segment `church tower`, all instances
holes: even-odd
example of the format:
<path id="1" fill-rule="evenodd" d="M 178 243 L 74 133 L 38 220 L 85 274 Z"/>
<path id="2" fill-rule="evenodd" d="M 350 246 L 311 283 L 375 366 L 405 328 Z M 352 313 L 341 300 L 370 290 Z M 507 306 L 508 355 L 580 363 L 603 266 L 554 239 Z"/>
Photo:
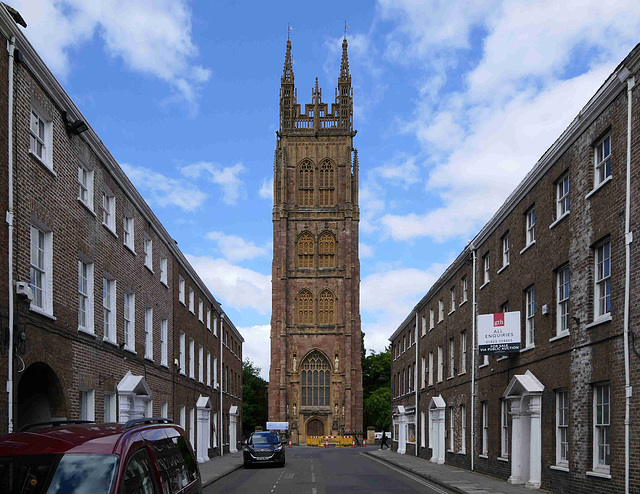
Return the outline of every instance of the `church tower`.
<path id="1" fill-rule="evenodd" d="M 272 284 L 271 359 L 269 390 L 269 421 L 289 421 L 293 441 L 305 442 L 307 436 L 332 435 L 348 432 L 362 431 L 363 411 L 362 371 L 361 366 L 360 269 L 358 251 L 359 218 L 358 195 L 358 157 L 353 145 L 353 98 L 346 37 L 342 43 L 342 58 L 334 104 L 322 102 L 322 92 L 316 79 L 310 104 L 298 105 L 293 71 L 290 39 L 287 43 L 280 93 L 280 122 L 274 161 L 273 247 Z"/>

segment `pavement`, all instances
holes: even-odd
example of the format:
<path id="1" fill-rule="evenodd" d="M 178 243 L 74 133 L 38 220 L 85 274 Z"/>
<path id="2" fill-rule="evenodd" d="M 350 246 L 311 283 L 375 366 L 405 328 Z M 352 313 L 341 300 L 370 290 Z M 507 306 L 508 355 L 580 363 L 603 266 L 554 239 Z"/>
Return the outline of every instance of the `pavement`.
<path id="1" fill-rule="evenodd" d="M 218 456 L 204 463 L 200 463 L 199 466 L 203 488 L 238 469 L 243 467 L 243 459 L 242 452 L 240 449 L 238 452 L 225 454 L 222 457 Z"/>
<path id="2" fill-rule="evenodd" d="M 494 477 L 444 464 L 436 464 L 425 459 L 406 454 L 399 454 L 391 450 L 384 450 L 369 448 L 365 448 L 366 454 L 383 461 L 461 494 L 531 494 L 532 490 L 520 485 L 513 485 L 504 480 Z M 542 489 L 537 492 L 547 492 Z"/>

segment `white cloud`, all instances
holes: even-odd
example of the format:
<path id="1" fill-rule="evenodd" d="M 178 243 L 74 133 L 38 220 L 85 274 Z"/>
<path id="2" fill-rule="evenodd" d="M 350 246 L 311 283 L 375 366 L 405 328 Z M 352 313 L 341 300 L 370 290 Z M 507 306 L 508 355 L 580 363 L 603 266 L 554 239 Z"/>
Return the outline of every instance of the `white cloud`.
<path id="1" fill-rule="evenodd" d="M 197 256 L 185 254 L 187 259 L 218 300 L 226 306 L 230 306 L 239 311 L 246 309 L 254 310 L 262 315 L 269 314 L 271 310 L 271 276 L 262 274 L 253 270 L 236 266 L 223 259 L 214 258 L 209 256 Z"/>
<path id="2" fill-rule="evenodd" d="M 211 74 L 210 70 L 192 62 L 199 54 L 192 37 L 191 13 L 185 0 L 140 0 L 125 2 L 117 0 L 88 1 L 80 0 L 16 0 L 13 5 L 19 10 L 27 22 L 26 34 L 50 68 L 63 78 L 69 73 L 71 52 L 97 35 L 101 37 L 105 51 L 110 57 L 122 60 L 128 69 L 158 78 L 168 84 L 180 100 L 188 103 L 191 113 L 196 111 L 199 92 L 203 84 L 207 82 Z"/>
<path id="3" fill-rule="evenodd" d="M 245 340 L 243 344 L 243 358 L 251 360 L 256 366 L 260 368 L 260 376 L 267 381 L 269 380 L 270 358 L 270 325 L 258 325 L 247 327 L 237 327 Z"/>
<path id="4" fill-rule="evenodd" d="M 406 188 L 420 181 L 419 170 L 415 163 L 416 159 L 415 157 L 410 156 L 406 157 L 396 158 L 393 162 L 380 167 L 373 168 L 372 172 L 388 183 L 399 186 L 406 189 Z M 396 161 L 402 161 L 399 163 Z"/>
<path id="5" fill-rule="evenodd" d="M 147 202 L 152 206 L 161 207 L 176 206 L 186 211 L 193 211 L 200 207 L 205 202 L 207 195 L 191 183 L 184 180 L 176 180 L 156 172 L 148 168 L 135 166 L 124 163 L 120 165 L 128 177 L 142 194 Z"/>
<path id="6" fill-rule="evenodd" d="M 206 238 L 216 242 L 218 249 L 226 259 L 233 262 L 238 261 L 254 259 L 262 257 L 270 257 L 272 253 L 271 245 L 268 241 L 264 246 L 256 246 L 254 242 L 249 242 L 238 236 L 232 235 L 228 235 L 222 232 L 217 231 L 213 231 L 206 234 Z"/>
<path id="7" fill-rule="evenodd" d="M 261 184 L 258 194 L 260 198 L 269 200 L 273 202 L 273 183 L 274 185 L 273 177 L 268 178 L 264 178 Z"/>
<path id="8" fill-rule="evenodd" d="M 228 167 L 224 167 L 214 163 L 206 162 L 198 162 L 181 167 L 181 173 L 185 176 L 192 179 L 197 179 L 204 175 L 209 181 L 222 187 L 223 193 L 223 200 L 225 204 L 232 205 L 237 204 L 240 199 L 246 197 L 246 193 L 244 187 L 244 183 L 239 176 L 247 170 L 240 162 Z"/>
<path id="9" fill-rule="evenodd" d="M 366 258 L 370 258 L 374 257 L 375 253 L 375 249 L 370 245 L 362 242 L 359 243 L 359 255 L 360 259 Z"/>

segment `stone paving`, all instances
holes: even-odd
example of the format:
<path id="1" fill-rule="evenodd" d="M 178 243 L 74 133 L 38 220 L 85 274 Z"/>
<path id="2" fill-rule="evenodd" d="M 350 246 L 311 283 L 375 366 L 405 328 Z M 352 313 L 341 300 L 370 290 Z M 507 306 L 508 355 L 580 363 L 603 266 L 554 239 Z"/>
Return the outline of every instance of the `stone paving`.
<path id="1" fill-rule="evenodd" d="M 242 451 L 235 452 L 237 453 L 226 454 L 221 457 L 216 457 L 204 463 L 198 464 L 201 476 L 203 488 L 230 473 L 242 467 L 243 463 Z"/>

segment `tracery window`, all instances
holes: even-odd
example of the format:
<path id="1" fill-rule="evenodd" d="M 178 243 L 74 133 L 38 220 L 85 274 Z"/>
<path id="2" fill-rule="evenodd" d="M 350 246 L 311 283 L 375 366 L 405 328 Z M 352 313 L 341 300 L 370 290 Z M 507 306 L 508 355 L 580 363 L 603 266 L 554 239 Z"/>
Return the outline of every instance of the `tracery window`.
<path id="1" fill-rule="evenodd" d="M 331 268 L 335 267 L 335 239 L 332 233 L 327 231 L 322 233 L 319 238 L 319 268 Z"/>
<path id="2" fill-rule="evenodd" d="M 313 296 L 310 291 L 305 289 L 300 292 L 298 296 L 298 324 L 314 324 L 313 303 Z"/>
<path id="3" fill-rule="evenodd" d="M 313 171 L 313 164 L 308 160 L 304 160 L 299 166 L 298 177 L 299 199 L 299 206 L 313 206 L 314 180 Z"/>
<path id="4" fill-rule="evenodd" d="M 318 304 L 318 324 L 334 324 L 334 295 L 330 290 L 326 289 L 320 293 Z"/>
<path id="5" fill-rule="evenodd" d="M 312 268 L 314 265 L 314 238 L 309 232 L 305 232 L 299 236 L 297 250 L 298 248 L 298 268 Z"/>
<path id="6" fill-rule="evenodd" d="M 335 202 L 334 194 L 335 190 L 334 167 L 330 161 L 326 160 L 319 165 L 319 188 L 320 206 L 333 206 Z"/>
<path id="7" fill-rule="evenodd" d="M 319 351 L 314 351 L 306 357 L 301 366 L 301 377 L 302 407 L 330 407 L 330 363 Z"/>

